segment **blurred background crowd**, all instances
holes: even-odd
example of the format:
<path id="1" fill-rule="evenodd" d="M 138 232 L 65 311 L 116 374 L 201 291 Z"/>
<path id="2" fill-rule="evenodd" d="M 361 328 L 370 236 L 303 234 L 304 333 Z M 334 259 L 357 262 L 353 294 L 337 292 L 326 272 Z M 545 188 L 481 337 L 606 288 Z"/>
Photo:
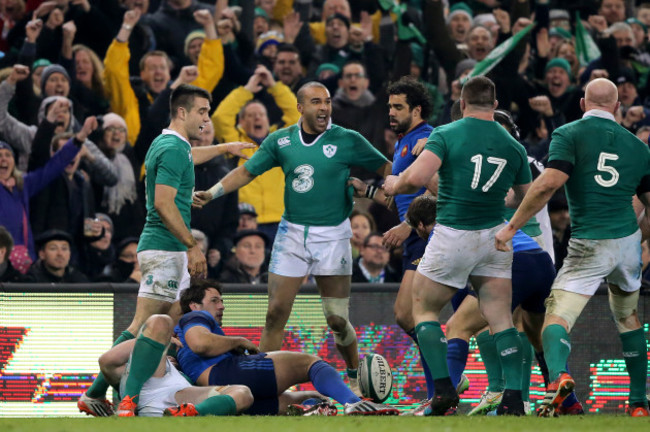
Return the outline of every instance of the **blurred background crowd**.
<path id="1" fill-rule="evenodd" d="M 618 86 L 621 107 L 616 120 L 646 143 L 650 132 L 649 41 L 650 3 L 631 0 L 159 0 L 0 0 L 0 282 L 139 282 L 136 246 L 144 221 L 143 160 L 153 139 L 169 124 L 169 93 L 182 82 L 199 86 L 212 93 L 212 122 L 193 147 L 240 140 L 260 144 L 270 132 L 298 122 L 295 91 L 304 83 L 318 79 L 330 89 L 334 123 L 358 131 L 390 159 L 398 136 L 389 128 L 386 86 L 402 76 L 411 75 L 424 82 L 435 107 L 428 122 L 435 127 L 449 122 L 451 107 L 459 97 L 463 77 L 483 72 L 495 82 L 500 108 L 512 111 L 520 140 L 530 155 L 545 164 L 552 130 L 581 117 L 579 103 L 585 85 L 594 78 L 607 77 Z M 276 167 L 239 191 L 225 196 L 192 213 L 192 231 L 206 253 L 210 276 L 228 283 L 266 283 L 266 261 L 284 207 L 282 171 Z M 355 262 L 353 282 L 399 282 L 400 252 L 383 247 L 381 234 L 399 222 L 394 211 L 360 200 L 351 217 Z M 560 193 L 549 204 L 556 250 L 556 266 L 561 266 L 571 232 L 566 199 Z M 196 190 L 207 189 L 244 160 L 220 157 L 196 167 Z M 68 141 L 94 116 L 100 126 L 76 152 L 66 151 Z M 368 182 L 378 182 L 373 173 L 353 170 L 352 174 Z"/>

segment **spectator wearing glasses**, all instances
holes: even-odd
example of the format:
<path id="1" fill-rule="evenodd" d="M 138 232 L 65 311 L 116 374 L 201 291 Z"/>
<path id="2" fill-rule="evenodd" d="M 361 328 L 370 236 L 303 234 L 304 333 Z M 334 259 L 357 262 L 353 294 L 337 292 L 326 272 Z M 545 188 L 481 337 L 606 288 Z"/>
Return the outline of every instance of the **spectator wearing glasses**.
<path id="1" fill-rule="evenodd" d="M 388 265 L 390 258 L 390 250 L 383 245 L 383 235 L 378 232 L 374 232 L 366 237 L 360 250 L 360 257 L 354 261 L 352 279 L 352 283 L 376 283 L 399 282 L 400 278 L 398 273 Z"/>

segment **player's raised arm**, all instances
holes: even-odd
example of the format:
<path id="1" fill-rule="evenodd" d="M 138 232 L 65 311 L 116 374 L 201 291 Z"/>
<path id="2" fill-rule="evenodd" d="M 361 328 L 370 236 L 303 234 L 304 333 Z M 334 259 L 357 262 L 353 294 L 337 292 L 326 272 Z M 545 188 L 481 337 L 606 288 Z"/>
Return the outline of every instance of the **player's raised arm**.
<path id="1" fill-rule="evenodd" d="M 193 147 L 191 151 L 194 165 L 200 165 L 222 154 L 229 153 L 234 156 L 244 159 L 249 159 L 249 157 L 240 151 L 243 149 L 255 148 L 257 146 L 253 143 L 245 142 L 231 142 L 227 143 L 207 146 L 197 147 Z"/>

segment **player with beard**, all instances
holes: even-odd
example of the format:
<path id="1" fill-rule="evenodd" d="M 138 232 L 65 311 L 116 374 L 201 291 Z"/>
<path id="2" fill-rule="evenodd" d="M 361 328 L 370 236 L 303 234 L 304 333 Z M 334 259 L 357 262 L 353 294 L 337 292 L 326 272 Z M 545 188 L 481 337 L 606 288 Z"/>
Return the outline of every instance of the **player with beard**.
<path id="1" fill-rule="evenodd" d="M 433 127 L 426 123 L 425 119 L 430 117 L 432 109 L 432 102 L 428 92 L 422 83 L 411 77 L 402 77 L 397 81 L 390 84 L 388 88 L 389 99 L 388 103 L 390 128 L 399 136 L 394 150 L 392 175 L 398 175 L 411 165 L 419 153 L 416 147 L 418 140 L 426 140 L 433 131 Z M 405 221 L 405 216 L 410 204 L 414 198 L 424 193 L 427 189 L 423 187 L 413 194 L 400 194 L 395 196 L 395 202 L 401 223 L 388 231 L 384 235 L 384 244 L 391 247 L 403 246 L 402 279 L 394 307 L 394 312 L 397 324 L 412 338 L 417 342 L 412 314 L 411 286 L 417 265 L 424 252 L 426 241 L 420 238 L 417 234 Z M 422 363 L 427 384 L 427 400 L 433 396 L 433 382 L 426 360 L 421 356 Z"/>
<path id="2" fill-rule="evenodd" d="M 391 163 L 357 132 L 332 124 L 330 119 L 332 111 L 331 97 L 326 87 L 319 82 L 310 82 L 301 87 L 297 94 L 297 107 L 302 116 L 297 124 L 270 134 L 249 161 L 235 169 L 209 190 L 195 193 L 194 203 L 199 206 L 248 184 L 257 176 L 279 165 L 285 174 L 285 210 L 274 243 L 269 268 L 269 302 L 265 325 L 259 346 L 262 351 L 273 351 L 281 348 L 284 337 L 284 330 L 296 295 L 306 275 L 313 274 L 319 289 L 328 326 L 332 329 L 337 347 L 347 365 L 351 386 L 356 390 L 357 369 L 359 362 L 356 333 L 348 318 L 352 259 L 350 241 L 352 235 L 349 218 L 353 205 L 352 188 L 347 185 L 351 166 L 359 166 L 385 177 L 390 173 Z"/>

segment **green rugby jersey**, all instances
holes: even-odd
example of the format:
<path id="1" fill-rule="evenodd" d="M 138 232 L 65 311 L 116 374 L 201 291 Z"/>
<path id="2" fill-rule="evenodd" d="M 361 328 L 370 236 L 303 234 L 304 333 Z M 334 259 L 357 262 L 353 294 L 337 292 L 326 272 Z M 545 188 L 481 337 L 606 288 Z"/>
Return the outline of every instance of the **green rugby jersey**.
<path id="1" fill-rule="evenodd" d="M 637 219 L 632 206 L 632 198 L 643 177 L 650 174 L 650 152 L 648 146 L 613 120 L 594 116 L 588 116 L 556 129 L 553 133 L 549 151 L 549 166 L 553 166 L 553 161 L 565 161 L 573 164 L 573 169 L 565 186 L 571 220 L 572 237 L 587 239 L 607 239 L 624 237 L 633 234 L 638 228 Z"/>
<path id="2" fill-rule="evenodd" d="M 176 189 L 177 193 L 174 201 L 188 230 L 190 229 L 192 195 L 195 183 L 194 168 L 190 144 L 174 132 L 166 130 L 154 140 L 145 157 L 145 165 L 146 207 L 147 213 L 145 225 L 139 240 L 138 251 L 149 250 L 180 251 L 188 250 L 164 225 L 154 206 L 155 198 L 155 185 L 160 184 L 170 186 Z"/>
<path id="3" fill-rule="evenodd" d="M 531 174 L 525 149 L 497 122 L 468 117 L 435 129 L 427 142 L 425 149 L 433 152 L 443 161 L 439 171 L 439 182 L 437 216 L 437 222 L 448 227 L 465 230 L 476 230 L 490 228 L 504 222 L 504 199 L 512 185 L 525 184 L 531 182 Z"/>
<path id="4" fill-rule="evenodd" d="M 243 165 L 252 174 L 257 176 L 276 166 L 280 166 L 285 174 L 285 190 L 284 194 L 285 210 L 283 217 L 290 222 L 302 225 L 315 226 L 337 226 L 348 217 L 353 207 L 353 188 L 346 186 L 351 166 L 360 166 L 374 172 L 389 161 L 357 132 L 333 125 L 310 144 L 304 143 L 301 136 L 299 123 L 272 133 L 265 139 L 257 152 Z"/>

